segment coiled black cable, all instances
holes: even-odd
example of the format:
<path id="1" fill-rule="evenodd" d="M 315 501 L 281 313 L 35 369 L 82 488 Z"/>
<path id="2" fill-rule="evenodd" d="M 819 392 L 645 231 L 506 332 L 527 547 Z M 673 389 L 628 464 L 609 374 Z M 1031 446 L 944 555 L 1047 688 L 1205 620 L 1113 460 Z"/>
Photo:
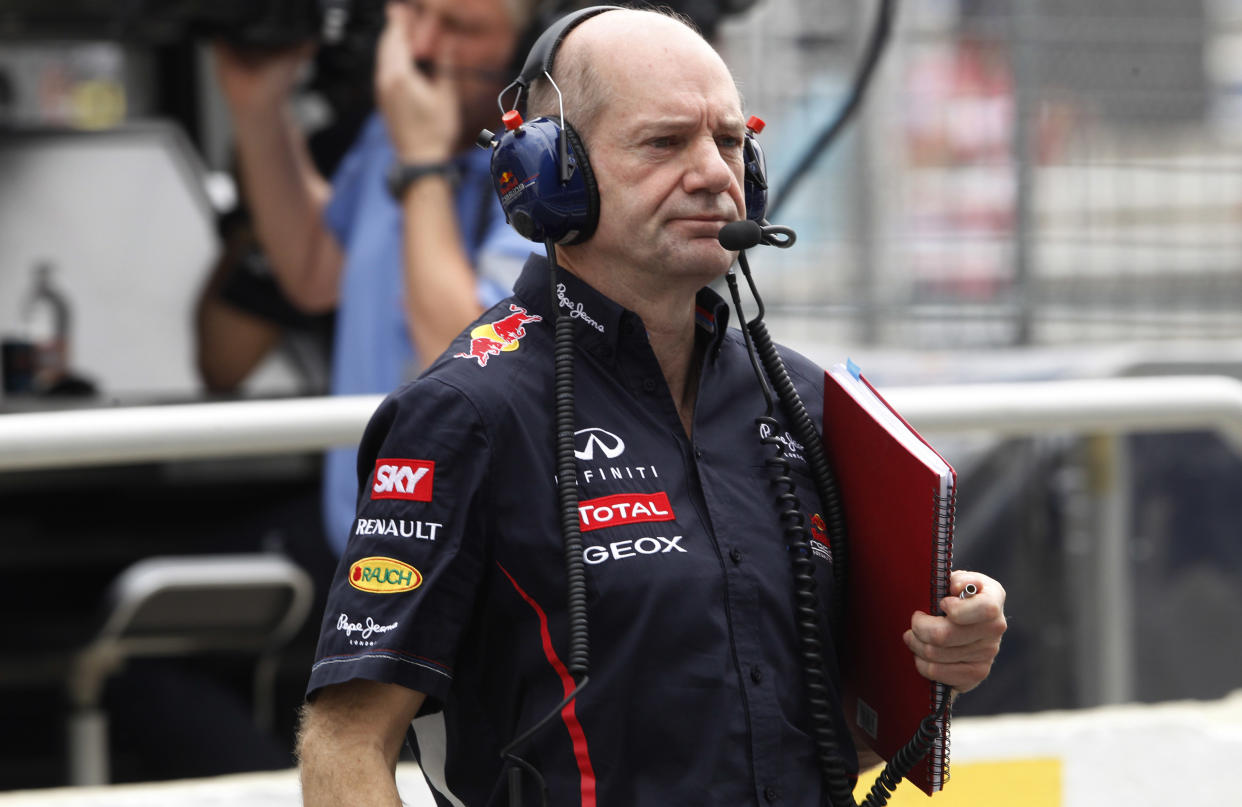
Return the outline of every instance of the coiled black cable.
<path id="1" fill-rule="evenodd" d="M 948 714 L 952 703 L 952 698 L 946 696 L 938 709 L 922 720 L 914 737 L 895 753 L 878 776 L 861 807 L 883 807 L 902 779 L 930 750 L 932 745 L 941 733 L 941 723 Z"/>
<path id="2" fill-rule="evenodd" d="M 587 674 L 589 667 L 589 635 L 588 631 L 586 581 L 580 523 L 574 439 L 575 426 L 573 318 L 560 314 L 556 290 L 558 281 L 554 242 L 549 240 L 545 242 L 550 268 L 550 290 L 552 310 L 555 314 L 554 379 L 557 484 L 559 512 L 567 578 L 568 598 L 569 647 L 567 667 L 576 682 Z"/>
<path id="3" fill-rule="evenodd" d="M 744 250 L 739 253 L 739 263 L 758 307 L 758 315 L 743 328 L 748 349 L 757 354 L 768 378 L 759 381 L 768 404 L 766 415 L 756 420 L 770 424 L 766 436 L 761 429 L 761 443 L 777 445 L 777 456 L 765 460 L 774 482 L 787 488 L 777 496 L 786 535 L 794 552 L 795 617 L 821 776 L 833 807 L 857 807 L 832 726 L 830 695 L 824 672 L 818 602 L 811 552 L 800 504 L 776 435 L 777 422 L 771 418 L 772 403 L 766 382 L 770 381 L 787 415 L 791 418 L 794 435 L 803 446 L 824 511 L 828 537 L 833 551 L 834 609 L 834 636 L 838 636 L 844 612 L 848 543 L 840 497 L 821 439 L 763 323 L 764 305 L 752 278 Z M 888 760 L 861 807 L 883 807 L 904 776 L 928 753 L 941 731 L 941 724 L 950 710 L 952 699 L 946 696 L 938 709 L 923 719 L 914 737 Z M 740 300 L 732 273 L 727 277 L 738 315 L 742 318 Z"/>
<path id="4" fill-rule="evenodd" d="M 756 350 L 751 326 L 762 318 L 764 311 L 762 300 L 750 279 L 748 265 L 743 251 L 739 257 L 759 310 L 755 320 L 742 329 L 748 352 L 766 402 L 766 412 L 757 419 L 761 443 L 774 449 L 773 454 L 764 460 L 772 483 L 778 490 L 776 501 L 784 534 L 792 558 L 795 604 L 795 623 L 814 740 L 823 784 L 835 807 L 855 807 L 843 755 L 840 751 L 832 721 L 832 695 L 824 665 L 820 611 L 809 538 L 802 509 L 780 439 L 780 424 L 772 417 L 774 405 L 768 382 L 772 375 L 761 370 L 760 361 L 767 367 L 762 350 Z M 730 271 L 726 278 L 739 319 L 744 319 L 735 275 Z M 793 399 L 801 407 L 797 392 L 793 390 Z M 767 351 L 776 352 L 768 339 Z"/>
<path id="5" fill-rule="evenodd" d="M 761 298 L 753 281 L 745 252 L 739 252 L 739 263 L 749 287 L 759 309 L 756 317 L 746 324 L 746 331 L 750 334 L 761 362 L 786 414 L 790 418 L 793 435 L 803 445 L 816 489 L 820 498 L 833 558 L 833 603 L 834 631 L 839 628 L 845 609 L 848 561 L 848 539 L 841 498 L 819 434 L 794 385 L 763 323 L 764 309 Z"/>
<path id="6" fill-rule="evenodd" d="M 558 508 L 567 581 L 567 614 L 569 641 L 567 667 L 576 685 L 559 704 L 500 750 L 500 757 L 510 764 L 507 777 L 510 807 L 521 807 L 521 778 L 523 771 L 533 777 L 538 786 L 543 807 L 549 805 L 546 784 L 536 767 L 512 752 L 546 725 L 582 692 L 589 682 L 589 635 L 586 578 L 579 515 L 575 449 L 574 364 L 575 352 L 572 317 L 560 315 L 556 289 L 558 281 L 555 243 L 549 239 L 545 243 L 549 265 L 549 286 L 551 310 L 555 319 L 554 340 L 554 445 L 557 473 Z"/>

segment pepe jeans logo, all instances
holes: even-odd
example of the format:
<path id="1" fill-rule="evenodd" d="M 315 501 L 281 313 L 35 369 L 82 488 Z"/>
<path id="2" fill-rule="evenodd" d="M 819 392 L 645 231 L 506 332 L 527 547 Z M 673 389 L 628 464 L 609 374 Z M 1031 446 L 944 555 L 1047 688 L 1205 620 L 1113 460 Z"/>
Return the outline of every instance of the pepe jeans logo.
<path id="1" fill-rule="evenodd" d="M 571 318 L 581 320 L 601 333 L 605 331 L 604 326 L 596 321 L 585 312 L 583 304 L 580 302 L 576 303 L 568 299 L 565 293 L 565 288 L 564 284 L 558 283 L 557 288 L 557 297 L 559 306 L 568 310 Z"/>
<path id="2" fill-rule="evenodd" d="M 377 624 L 371 616 L 366 617 L 364 622 L 351 622 L 349 616 L 345 613 L 340 613 L 335 629 L 345 633 L 351 645 L 360 646 L 374 646 L 377 642 L 369 641 L 374 635 L 387 633 L 397 628 L 399 623 L 395 622 L 385 625 Z M 355 633 L 359 635 L 358 639 L 352 638 Z"/>
<path id="3" fill-rule="evenodd" d="M 596 461 L 595 454 L 597 447 L 604 458 L 614 459 L 622 454 L 625 449 L 625 444 L 619 436 L 600 428 L 592 427 L 575 431 L 575 456 L 582 461 Z"/>
<path id="4" fill-rule="evenodd" d="M 800 461 L 804 461 L 803 452 L 805 447 L 787 431 L 782 434 L 775 434 L 769 425 L 762 422 L 759 426 L 759 435 L 761 440 L 767 440 L 771 438 L 781 445 L 781 453 L 783 458 Z"/>
<path id="5" fill-rule="evenodd" d="M 348 580 L 351 586 L 364 592 L 380 594 L 395 593 L 417 589 L 421 584 L 424 578 L 418 570 L 406 563 L 388 557 L 374 556 L 361 559 L 351 565 Z"/>

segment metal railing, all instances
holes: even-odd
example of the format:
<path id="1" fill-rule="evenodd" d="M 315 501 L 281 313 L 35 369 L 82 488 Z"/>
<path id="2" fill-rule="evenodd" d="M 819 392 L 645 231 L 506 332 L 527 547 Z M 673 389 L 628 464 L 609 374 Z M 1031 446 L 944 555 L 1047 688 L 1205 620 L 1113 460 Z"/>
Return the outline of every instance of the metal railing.
<path id="1" fill-rule="evenodd" d="M 318 450 L 334 446 L 356 444 L 382 396 L 340 396 L 272 400 L 149 406 L 0 415 L 0 471 L 260 455 Z M 883 388 L 881 392 L 917 429 L 930 432 L 988 431 L 1012 436 L 1070 432 L 1102 434 L 1213 429 L 1220 433 L 1242 452 L 1242 381 L 1222 376 L 1162 376 L 1155 377 Z"/>
<path id="2" fill-rule="evenodd" d="M 1094 461 L 1104 463 L 1110 483 L 1095 491 L 1097 509 L 1094 584 L 1082 593 L 1079 605 L 1088 616 L 1079 637 L 1079 681 L 1090 703 L 1118 703 L 1132 699 L 1135 638 L 1132 611 L 1132 585 L 1127 570 L 1130 530 L 1130 490 L 1124 482 L 1127 460 L 1122 435 L 1142 432 L 1217 431 L 1242 455 L 1242 381 L 1224 376 L 1167 376 L 1154 377 L 889 388 L 880 391 L 919 430 L 929 433 L 980 431 L 1009 435 L 1081 434 L 1092 438 Z M 171 461 L 309 451 L 357 443 L 381 396 L 328 397 L 0 415 L 0 472 L 134 462 Z"/>

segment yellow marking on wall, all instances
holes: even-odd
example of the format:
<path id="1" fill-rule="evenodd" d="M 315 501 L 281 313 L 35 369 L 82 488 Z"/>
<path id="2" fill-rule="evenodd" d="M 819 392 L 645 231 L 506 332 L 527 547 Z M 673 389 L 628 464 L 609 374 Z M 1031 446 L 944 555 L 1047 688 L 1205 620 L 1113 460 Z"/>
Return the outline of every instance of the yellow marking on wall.
<path id="1" fill-rule="evenodd" d="M 989 762 L 952 763 L 950 777 L 943 790 L 930 798 L 904 779 L 888 802 L 889 807 L 991 807 L 998 804 L 1007 807 L 1062 807 L 1062 765 L 1056 757 Z M 854 798 L 861 803 L 882 768 L 877 767 L 861 774 Z"/>

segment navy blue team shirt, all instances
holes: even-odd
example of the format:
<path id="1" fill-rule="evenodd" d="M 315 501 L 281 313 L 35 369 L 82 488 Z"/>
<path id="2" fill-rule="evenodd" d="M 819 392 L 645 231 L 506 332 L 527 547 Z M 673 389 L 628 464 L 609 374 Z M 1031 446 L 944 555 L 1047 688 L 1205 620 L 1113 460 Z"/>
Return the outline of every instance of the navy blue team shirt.
<path id="1" fill-rule="evenodd" d="M 576 451 L 590 631 L 590 682 L 574 702 L 516 752 L 543 774 L 553 805 L 823 805 L 795 630 L 792 561 L 764 460 L 775 451 L 758 440 L 764 403 L 739 330 L 727 328 L 728 307 L 710 288 L 698 294 L 697 335 L 704 347 L 692 439 L 687 437 L 640 318 L 563 270 L 552 292 L 546 260 L 532 255 L 510 297 L 483 314 L 424 375 L 389 396 L 374 415 L 360 444 L 358 513 L 330 593 L 307 693 L 354 678 L 396 683 L 428 695 L 413 729 L 417 754 L 439 805 L 505 805 L 501 748 L 559 704 L 573 687 L 567 664 L 566 574 L 556 504 L 553 410 L 553 306 L 575 321 Z M 817 426 L 822 412 L 823 371 L 802 356 L 784 350 L 786 366 Z M 778 435 L 808 521 L 820 511 L 801 446 L 787 431 Z M 831 601 L 831 558 L 822 542 L 812 541 L 821 604 Z M 858 766 L 839 708 L 833 717 L 848 769 Z M 826 667 L 836 688 L 837 666 L 824 617 Z M 540 803 L 529 776 L 525 804 Z"/>

